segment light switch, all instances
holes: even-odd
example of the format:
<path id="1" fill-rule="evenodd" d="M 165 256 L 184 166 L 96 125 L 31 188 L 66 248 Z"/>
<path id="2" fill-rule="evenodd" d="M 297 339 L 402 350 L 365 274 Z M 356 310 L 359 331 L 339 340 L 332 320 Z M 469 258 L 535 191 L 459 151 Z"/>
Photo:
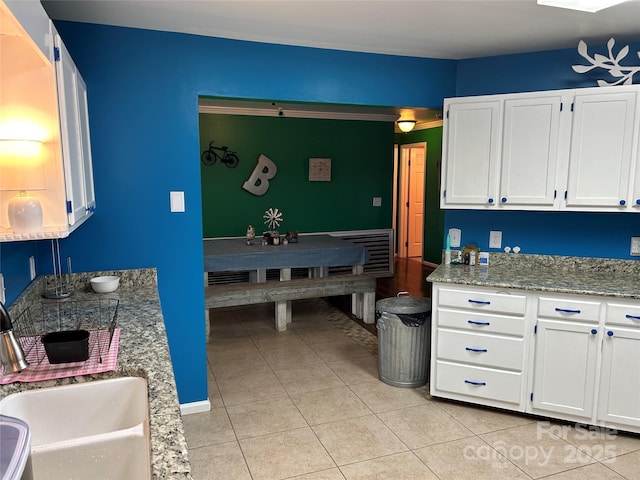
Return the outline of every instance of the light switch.
<path id="1" fill-rule="evenodd" d="M 185 212 L 185 208 L 184 191 L 170 191 L 170 208 L 171 212 Z"/>
<path id="2" fill-rule="evenodd" d="M 376 207 L 380 207 L 382 203 L 382 198 L 380 197 L 373 197 L 372 206 Z"/>

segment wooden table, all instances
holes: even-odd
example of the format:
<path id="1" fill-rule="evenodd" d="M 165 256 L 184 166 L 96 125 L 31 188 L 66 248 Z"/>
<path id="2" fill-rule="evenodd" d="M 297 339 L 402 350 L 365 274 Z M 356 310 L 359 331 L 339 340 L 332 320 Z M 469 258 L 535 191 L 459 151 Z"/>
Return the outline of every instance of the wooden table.
<path id="1" fill-rule="evenodd" d="M 244 303 L 255 303 L 259 298 L 250 297 L 252 289 L 263 298 L 272 298 L 265 294 L 265 288 L 262 284 L 266 283 L 266 269 L 276 269 L 280 270 L 280 282 L 291 281 L 291 268 L 309 268 L 309 280 L 303 285 L 298 285 L 302 281 L 296 280 L 297 295 L 293 290 L 290 296 L 301 295 L 297 298 L 312 298 L 315 291 L 319 297 L 326 289 L 327 282 L 332 282 L 327 272 L 330 266 L 351 266 L 353 275 L 362 276 L 364 264 L 368 261 L 369 255 L 366 248 L 326 234 L 313 235 L 301 235 L 298 242 L 285 245 L 261 245 L 260 238 L 255 239 L 253 245 L 247 245 L 246 238 L 236 238 L 205 239 L 203 243 L 205 277 L 207 272 L 252 271 L 252 283 L 244 283 L 245 287 Z M 375 287 L 372 292 L 362 292 L 352 293 L 352 311 L 355 316 L 368 323 L 374 323 Z M 291 300 L 276 300 L 276 328 L 283 331 L 291 321 Z M 209 301 L 214 293 L 231 295 L 233 288 L 215 292 L 214 287 L 209 287 L 207 301 L 208 305 L 220 305 L 220 302 Z M 286 291 L 286 285 L 276 282 L 267 282 L 272 285 L 271 290 Z M 348 283 L 342 275 L 336 282 L 341 281 L 346 289 Z M 312 279 L 325 279 L 321 283 Z M 289 298 L 281 295 L 276 298 Z"/>

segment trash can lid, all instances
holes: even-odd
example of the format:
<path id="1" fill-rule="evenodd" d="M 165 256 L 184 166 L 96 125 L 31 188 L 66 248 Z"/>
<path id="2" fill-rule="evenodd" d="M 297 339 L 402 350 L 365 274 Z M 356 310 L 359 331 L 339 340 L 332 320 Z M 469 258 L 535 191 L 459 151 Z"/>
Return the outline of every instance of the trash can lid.
<path id="1" fill-rule="evenodd" d="M 431 310 L 431 299 L 429 298 L 409 296 L 399 296 L 380 300 L 376 302 L 376 311 L 390 313 L 410 314 L 430 312 Z"/>

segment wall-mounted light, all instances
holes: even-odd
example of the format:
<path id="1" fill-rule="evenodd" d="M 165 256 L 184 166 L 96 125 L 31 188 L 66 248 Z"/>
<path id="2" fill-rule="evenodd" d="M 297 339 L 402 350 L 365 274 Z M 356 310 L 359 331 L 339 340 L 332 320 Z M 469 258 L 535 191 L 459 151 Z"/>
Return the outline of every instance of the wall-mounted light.
<path id="1" fill-rule="evenodd" d="M 400 130 L 405 133 L 412 131 L 415 126 L 416 122 L 415 120 L 398 120 L 397 124 Z"/>
<path id="2" fill-rule="evenodd" d="M 42 142 L 38 140 L 12 139 L 0 139 L 0 191 L 17 191 L 16 195 L 8 201 L 8 215 L 10 226 L 14 233 L 21 234 L 42 231 L 43 225 L 43 213 L 41 204 L 37 197 L 28 191 L 45 188 L 42 148 Z"/>

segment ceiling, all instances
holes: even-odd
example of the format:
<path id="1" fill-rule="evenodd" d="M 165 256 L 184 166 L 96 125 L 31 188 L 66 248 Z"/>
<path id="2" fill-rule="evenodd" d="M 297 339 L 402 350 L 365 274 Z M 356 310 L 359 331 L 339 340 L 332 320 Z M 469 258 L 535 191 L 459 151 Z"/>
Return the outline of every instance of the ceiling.
<path id="1" fill-rule="evenodd" d="M 446 59 L 460 59 L 576 47 L 580 39 L 588 44 L 603 44 L 613 36 L 618 44 L 640 39 L 640 0 L 634 0 L 594 13 L 589 13 L 537 5 L 536 0 L 303 0 L 41 0 L 49 15 L 54 19 L 177 32 L 244 40 L 362 52 Z M 418 121 L 433 121 L 440 112 L 423 109 L 404 113 L 415 113 Z"/>

